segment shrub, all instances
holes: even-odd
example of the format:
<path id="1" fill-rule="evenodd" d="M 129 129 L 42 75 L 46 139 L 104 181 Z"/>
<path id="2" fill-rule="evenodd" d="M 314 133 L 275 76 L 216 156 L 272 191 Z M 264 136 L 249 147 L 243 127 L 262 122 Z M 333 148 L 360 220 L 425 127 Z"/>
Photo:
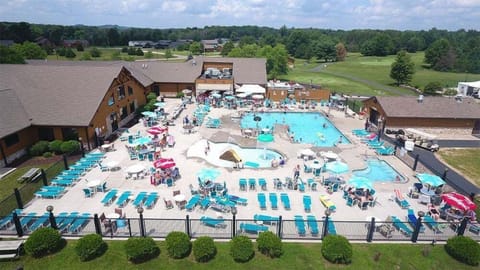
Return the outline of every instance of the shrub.
<path id="1" fill-rule="evenodd" d="M 173 231 L 168 234 L 165 240 L 167 251 L 169 256 L 176 259 L 183 258 L 189 255 L 191 248 L 192 245 L 190 239 L 186 233 L 182 232 L 177 232 Z"/>
<path id="2" fill-rule="evenodd" d="M 79 239 L 75 247 L 75 252 L 79 257 L 81 261 L 87 261 L 99 257 L 104 254 L 108 247 L 106 243 L 99 234 L 89 234 Z"/>
<path id="3" fill-rule="evenodd" d="M 147 102 L 151 102 L 149 101 L 154 100 L 156 102 L 157 95 L 153 92 L 151 92 L 147 95 L 146 99 L 147 97 Z"/>
<path id="4" fill-rule="evenodd" d="M 254 254 L 253 244 L 251 240 L 247 237 L 245 236 L 235 236 L 230 242 L 230 253 L 233 258 L 236 262 L 246 262 L 253 258 Z"/>
<path id="5" fill-rule="evenodd" d="M 457 260 L 466 264 L 470 265 L 475 266 L 479 265 L 480 259 L 480 244 L 468 237 L 462 236 L 456 236 L 447 240 L 445 247 L 446 252 L 451 256 Z"/>
<path id="6" fill-rule="evenodd" d="M 260 233 L 259 238 L 258 236 L 257 243 L 258 249 L 261 253 L 266 255 L 272 258 L 280 257 L 283 253 L 282 244 L 281 239 L 271 231 L 266 231 L 268 232 L 264 232 Z"/>
<path id="7" fill-rule="evenodd" d="M 212 237 L 204 236 L 199 238 L 193 242 L 193 253 L 196 261 L 199 262 L 207 262 L 215 257 L 217 251 Z"/>
<path id="8" fill-rule="evenodd" d="M 127 47 L 123 47 L 121 50 L 122 53 L 128 53 L 128 48 Z"/>
<path id="9" fill-rule="evenodd" d="M 39 156 L 43 154 L 44 152 L 48 151 L 49 147 L 49 142 L 47 141 L 39 141 L 33 145 L 30 149 L 30 154 L 34 156 Z"/>
<path id="10" fill-rule="evenodd" d="M 71 141 L 66 141 L 61 144 L 61 149 L 62 153 L 72 153 L 78 151 L 80 146 L 79 147 L 79 142 L 74 140 L 69 140 Z"/>
<path id="11" fill-rule="evenodd" d="M 48 227 L 44 227 L 38 229 L 34 231 L 26 241 L 24 247 L 26 252 L 33 257 L 42 257 L 42 256 L 54 253 L 62 248 L 64 244 L 64 241 L 58 231 L 52 228 Z"/>
<path id="12" fill-rule="evenodd" d="M 53 152 L 58 154 L 61 153 L 61 149 L 62 141 L 60 140 L 53 140 L 55 141 L 51 141 L 48 146 L 49 151 Z"/>
<path id="13" fill-rule="evenodd" d="M 148 237 L 132 237 L 127 240 L 125 244 L 126 255 L 128 260 L 134 263 L 139 263 L 144 262 L 156 257 L 160 254 L 160 249 L 152 238 Z"/>
<path id="14" fill-rule="evenodd" d="M 45 152 L 45 154 L 44 152 L 42 156 L 45 158 L 49 158 L 53 156 L 53 153 L 51 152 Z"/>
<path id="15" fill-rule="evenodd" d="M 338 263 L 347 264 L 351 263 L 353 254 L 352 246 L 344 236 L 338 235 L 327 235 L 323 240 L 321 250 L 321 252 L 324 258 L 333 263 Z"/>
<path id="16" fill-rule="evenodd" d="M 95 47 L 91 49 L 90 52 L 91 56 L 95 58 L 96 58 L 100 57 L 102 53 L 98 48 Z"/>

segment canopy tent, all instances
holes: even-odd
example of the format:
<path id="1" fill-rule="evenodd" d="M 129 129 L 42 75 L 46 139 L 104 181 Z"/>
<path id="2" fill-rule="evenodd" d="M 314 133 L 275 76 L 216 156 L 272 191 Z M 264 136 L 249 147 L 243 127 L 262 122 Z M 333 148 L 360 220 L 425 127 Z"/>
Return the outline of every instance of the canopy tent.
<path id="1" fill-rule="evenodd" d="M 425 173 L 418 173 L 420 174 L 416 174 L 416 176 L 422 184 L 426 184 L 431 186 L 432 187 L 437 187 L 446 184 L 444 180 L 441 178 L 439 176 Z"/>
<path id="2" fill-rule="evenodd" d="M 243 93 L 260 94 L 265 94 L 266 92 L 265 88 L 259 85 L 255 85 L 245 84 L 235 91 L 238 93 Z"/>
<path id="3" fill-rule="evenodd" d="M 196 86 L 196 91 L 202 93 L 211 90 L 225 91 L 229 91 L 233 90 L 233 85 L 231 84 L 212 84 L 202 83 L 198 83 Z"/>
<path id="4" fill-rule="evenodd" d="M 241 161 L 242 160 L 238 154 L 232 149 L 225 151 L 219 158 L 223 160 L 229 161 L 237 163 Z"/>

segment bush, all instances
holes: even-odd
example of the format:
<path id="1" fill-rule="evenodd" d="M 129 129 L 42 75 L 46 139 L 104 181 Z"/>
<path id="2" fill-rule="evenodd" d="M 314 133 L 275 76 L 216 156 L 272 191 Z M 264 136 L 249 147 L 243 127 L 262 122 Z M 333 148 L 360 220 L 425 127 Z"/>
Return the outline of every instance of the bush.
<path id="1" fill-rule="evenodd" d="M 144 262 L 156 257 L 160 254 L 160 249 L 152 238 L 148 237 L 132 237 L 127 240 L 125 244 L 126 255 L 128 260 L 134 263 L 139 263 Z"/>
<path id="2" fill-rule="evenodd" d="M 49 158 L 53 156 L 53 153 L 51 152 L 45 152 L 45 154 L 44 152 L 42 156 L 45 158 Z"/>
<path id="3" fill-rule="evenodd" d="M 182 232 L 177 232 L 173 231 L 168 234 L 165 240 L 165 242 L 167 250 L 169 256 L 176 259 L 183 258 L 189 255 L 191 250 L 191 246 L 192 246 L 190 239 L 186 233 Z"/>
<path id="4" fill-rule="evenodd" d="M 153 100 L 156 102 L 157 95 L 153 92 L 151 92 L 147 95 L 146 99 L 147 97 L 147 102 L 149 102 Z"/>
<path id="5" fill-rule="evenodd" d="M 71 141 L 66 141 L 61 144 L 61 148 L 60 148 L 62 153 L 72 153 L 78 151 L 80 147 L 79 142 L 74 140 L 69 140 Z"/>
<path id="6" fill-rule="evenodd" d="M 352 246 L 344 236 L 338 235 L 327 235 L 323 240 L 321 250 L 321 252 L 324 258 L 333 263 L 338 263 L 347 264 L 351 263 L 353 254 Z"/>
<path id="7" fill-rule="evenodd" d="M 104 254 L 108 247 L 106 243 L 99 234 L 90 234 L 86 235 L 79 239 L 75 247 L 75 252 L 79 257 L 81 261 L 87 261 L 99 257 Z"/>
<path id="8" fill-rule="evenodd" d="M 235 236 L 230 242 L 230 253 L 233 258 L 236 262 L 246 262 L 253 258 L 254 254 L 253 244 L 251 240 L 247 237 L 245 236 Z"/>
<path id="9" fill-rule="evenodd" d="M 102 52 L 99 49 L 95 47 L 91 49 L 90 52 L 91 56 L 95 58 L 101 57 Z"/>
<path id="10" fill-rule="evenodd" d="M 128 47 L 123 47 L 121 50 L 122 53 L 128 53 L 128 49 L 129 51 Z"/>
<path id="11" fill-rule="evenodd" d="M 55 141 L 51 141 L 48 146 L 49 151 L 53 152 L 57 154 L 61 153 L 61 146 L 63 142 L 64 141 L 58 140 L 53 140 Z"/>
<path id="12" fill-rule="evenodd" d="M 207 262 L 215 257 L 217 251 L 212 237 L 204 236 L 199 238 L 193 242 L 193 253 L 196 261 L 199 262 Z"/>
<path id="13" fill-rule="evenodd" d="M 280 238 L 272 232 L 270 231 L 266 231 L 268 232 L 264 232 L 260 233 L 259 238 L 258 236 L 257 243 L 258 249 L 261 253 L 266 255 L 272 258 L 280 257 L 283 253 L 282 243 Z"/>
<path id="14" fill-rule="evenodd" d="M 475 266 L 479 265 L 480 259 L 480 244 L 468 237 L 462 236 L 456 236 L 447 240 L 445 247 L 446 252 L 451 256 L 457 260 L 466 264 L 470 265 Z"/>
<path id="15" fill-rule="evenodd" d="M 44 227 L 38 229 L 34 231 L 26 241 L 24 247 L 26 252 L 33 257 L 41 257 L 45 255 L 52 254 L 60 250 L 64 245 L 64 241 L 58 231 L 52 228 L 48 227 Z"/>
<path id="16" fill-rule="evenodd" d="M 48 151 L 49 147 L 49 142 L 47 141 L 39 141 L 33 145 L 30 149 L 30 154 L 33 156 L 39 156 L 43 154 L 44 152 Z"/>

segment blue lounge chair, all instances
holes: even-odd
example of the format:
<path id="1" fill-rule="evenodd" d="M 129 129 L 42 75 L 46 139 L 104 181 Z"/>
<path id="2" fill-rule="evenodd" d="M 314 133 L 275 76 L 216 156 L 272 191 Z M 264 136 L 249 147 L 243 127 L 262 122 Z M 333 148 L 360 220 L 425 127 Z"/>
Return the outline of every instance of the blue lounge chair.
<path id="1" fill-rule="evenodd" d="M 8 214 L 10 215 L 6 216 L 0 220 L 0 229 L 4 228 L 4 227 L 6 228 L 12 224 L 13 220 L 13 216 L 12 214 Z"/>
<path id="2" fill-rule="evenodd" d="M 120 196 L 117 201 L 116 204 L 118 207 L 123 207 L 128 202 L 129 198 L 132 194 L 130 191 L 124 191 Z"/>
<path id="3" fill-rule="evenodd" d="M 407 211 L 407 219 L 410 225 L 414 228 L 416 227 L 417 222 L 417 218 L 413 209 L 409 208 Z M 425 230 L 425 226 L 422 224 L 420 228 L 420 232 L 423 233 Z"/>
<path id="4" fill-rule="evenodd" d="M 259 185 L 263 191 L 266 191 L 267 189 L 267 183 L 265 179 L 266 178 L 259 178 L 258 181 Z"/>
<path id="5" fill-rule="evenodd" d="M 258 234 L 259 232 L 263 232 L 268 231 L 268 227 L 263 225 L 248 223 L 241 223 L 240 226 L 240 230 L 244 232 Z"/>
<path id="6" fill-rule="evenodd" d="M 260 208 L 263 210 L 267 208 L 266 205 L 266 197 L 264 193 L 259 193 L 258 192 L 257 197 L 259 204 Z"/>
<path id="7" fill-rule="evenodd" d="M 425 215 L 423 218 L 423 223 L 424 223 L 431 229 L 436 232 L 440 232 L 439 225 L 430 215 Z"/>
<path id="8" fill-rule="evenodd" d="M 44 226 L 47 222 L 49 217 L 49 213 L 44 213 L 44 214 L 34 221 L 29 227 L 30 231 L 32 231 L 32 232 L 39 228 Z"/>
<path id="9" fill-rule="evenodd" d="M 210 202 L 210 197 L 208 196 L 204 197 L 200 202 L 200 204 L 201 208 L 205 210 L 206 209 L 210 206 L 211 200 Z"/>
<path id="10" fill-rule="evenodd" d="M 387 147 L 381 147 L 376 149 L 376 152 L 381 155 L 390 155 L 394 154 L 395 150 L 394 147 L 389 146 Z"/>
<path id="11" fill-rule="evenodd" d="M 67 212 L 63 212 L 59 213 L 56 217 L 56 220 L 57 226 L 63 222 L 63 220 L 70 214 Z"/>
<path id="12" fill-rule="evenodd" d="M 331 235 L 336 235 L 337 233 L 335 225 L 332 219 L 330 217 L 328 220 L 327 229 L 327 233 Z"/>
<path id="13" fill-rule="evenodd" d="M 401 232 L 408 236 L 411 236 L 413 232 L 408 226 L 397 217 L 395 216 L 391 216 L 392 223 L 395 228 Z"/>
<path id="14" fill-rule="evenodd" d="M 269 198 L 271 205 L 272 209 L 278 209 L 278 201 L 277 194 L 275 193 L 269 193 Z"/>
<path id="15" fill-rule="evenodd" d="M 249 178 L 248 181 L 249 189 L 251 190 L 255 190 L 256 188 L 256 179 L 254 178 Z"/>
<path id="16" fill-rule="evenodd" d="M 68 228 L 75 220 L 79 215 L 79 213 L 77 212 L 73 212 L 71 213 L 60 222 L 62 223 L 57 223 L 57 228 L 58 226 L 59 231 L 63 231 L 68 229 Z"/>
<path id="17" fill-rule="evenodd" d="M 247 205 L 248 201 L 248 199 L 239 197 L 234 195 L 227 195 L 228 199 L 233 202 L 234 202 L 239 205 Z"/>
<path id="18" fill-rule="evenodd" d="M 264 224 L 271 224 L 269 225 L 277 224 L 279 221 L 279 217 L 277 216 L 272 216 L 259 214 L 255 214 L 254 216 L 254 220 L 255 222 L 260 221 Z"/>
<path id="19" fill-rule="evenodd" d="M 33 212 L 31 213 L 26 214 L 28 215 L 22 216 L 20 218 L 20 224 L 22 228 L 27 227 L 28 227 L 29 223 L 33 220 L 33 218 L 37 216 L 37 213 Z"/>
<path id="20" fill-rule="evenodd" d="M 315 216 L 311 215 L 308 215 L 307 218 L 307 224 L 309 228 L 312 235 L 314 235 L 314 236 L 319 234 L 319 230 L 317 221 Z"/>
<path id="21" fill-rule="evenodd" d="M 198 203 L 200 200 L 200 196 L 198 195 L 194 195 L 194 196 L 190 198 L 190 199 L 186 205 L 185 207 L 187 211 L 192 211 Z"/>
<path id="22" fill-rule="evenodd" d="M 280 198 L 283 204 L 285 209 L 287 210 L 291 210 L 290 203 L 289 197 L 287 193 L 281 193 L 280 196 Z"/>
<path id="23" fill-rule="evenodd" d="M 299 235 L 304 236 L 306 234 L 305 223 L 303 217 L 299 215 L 295 215 L 294 218 L 294 220 L 295 226 Z"/>
<path id="24" fill-rule="evenodd" d="M 239 180 L 239 184 L 240 190 L 244 190 L 244 192 L 247 188 L 247 180 L 244 178 L 240 178 Z"/>
<path id="25" fill-rule="evenodd" d="M 226 224 L 224 219 L 219 219 L 206 216 L 202 216 L 200 219 L 200 220 L 204 225 L 216 228 L 222 228 L 226 227 Z"/>
<path id="26" fill-rule="evenodd" d="M 303 198 L 303 203 L 305 212 L 311 212 L 311 197 L 308 195 L 304 195 Z"/>
<path id="27" fill-rule="evenodd" d="M 105 195 L 101 202 L 104 206 L 106 206 L 112 203 L 114 198 L 116 197 L 117 191 L 116 189 L 112 189 Z"/>
<path id="28" fill-rule="evenodd" d="M 158 193 L 156 192 L 151 192 L 147 197 L 144 204 L 145 207 L 150 209 L 150 207 L 151 209 L 157 200 L 158 198 Z"/>
<path id="29" fill-rule="evenodd" d="M 83 188 L 85 189 L 82 189 L 86 198 L 92 197 L 93 196 L 93 192 L 88 188 Z"/>
<path id="30" fill-rule="evenodd" d="M 71 233 L 77 233 L 91 220 L 89 219 L 91 215 L 88 213 L 83 213 L 81 216 L 77 217 L 73 223 L 69 226 L 68 231 Z"/>
<path id="31" fill-rule="evenodd" d="M 395 199 L 397 203 L 401 208 L 406 209 L 410 207 L 410 205 L 407 200 L 403 197 L 403 195 L 400 190 L 396 189 L 394 190 L 395 194 Z"/>
<path id="32" fill-rule="evenodd" d="M 142 205 L 147 196 L 147 192 L 143 192 L 143 190 L 141 193 L 140 191 L 134 200 L 133 203 L 132 203 L 135 208 L 137 208 Z"/>
<path id="33" fill-rule="evenodd" d="M 62 194 L 61 192 L 55 191 L 38 191 L 34 193 L 36 197 L 44 199 L 54 198 L 55 199 L 61 196 Z"/>
<path id="34" fill-rule="evenodd" d="M 65 190 L 65 188 L 60 186 L 42 186 L 40 189 L 44 191 L 59 192 L 64 192 Z"/>

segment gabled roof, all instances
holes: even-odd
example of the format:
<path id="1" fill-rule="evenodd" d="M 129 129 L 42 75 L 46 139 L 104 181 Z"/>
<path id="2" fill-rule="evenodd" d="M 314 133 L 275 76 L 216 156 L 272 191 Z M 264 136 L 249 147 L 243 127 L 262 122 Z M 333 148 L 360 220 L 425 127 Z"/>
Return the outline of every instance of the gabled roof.
<path id="1" fill-rule="evenodd" d="M 32 124 L 36 125 L 59 126 L 88 126 L 112 82 L 118 75 L 123 67 L 117 65 L 103 66 L 74 65 L 69 67 L 55 65 L 0 65 L 0 85 L 2 89 L 11 89 L 20 101 Z M 9 106 L 8 100 L 0 99 L 0 107 Z M 25 127 L 25 122 L 19 122 L 14 129 L 19 130 Z M 9 117 L 17 117 L 10 114 Z"/>
<path id="2" fill-rule="evenodd" d="M 201 74 L 201 65 L 195 65 L 190 62 L 176 62 L 154 61 L 138 61 L 134 62 L 125 63 L 125 67 L 132 72 L 133 75 L 143 74 L 147 78 L 138 78 L 143 83 L 148 83 L 149 79 L 152 82 L 161 82 L 184 83 L 193 83 L 197 77 Z"/>
<path id="3" fill-rule="evenodd" d="M 226 57 L 210 58 L 198 57 L 194 59 L 197 61 L 197 65 L 201 65 L 205 62 L 228 63 L 233 63 L 233 76 L 235 83 L 240 84 L 257 84 L 264 85 L 267 83 L 266 64 L 266 58 L 232 58 Z"/>
<path id="4" fill-rule="evenodd" d="M 456 101 L 454 97 L 430 97 L 432 96 L 423 97 L 423 101 L 419 102 L 417 97 L 411 96 L 402 96 L 398 97 L 388 96 L 371 97 L 370 99 L 376 99 L 384 111 L 387 117 L 423 118 L 442 118 L 449 119 L 453 118 L 462 119 L 480 119 L 480 104 L 477 104 L 473 99 L 465 98 L 461 101 Z"/>
<path id="5" fill-rule="evenodd" d="M 23 105 L 18 98 L 14 90 L 6 88 L 4 82 L 0 79 L 0 138 L 2 138 L 30 126 L 30 119 L 27 113 L 24 109 Z"/>

